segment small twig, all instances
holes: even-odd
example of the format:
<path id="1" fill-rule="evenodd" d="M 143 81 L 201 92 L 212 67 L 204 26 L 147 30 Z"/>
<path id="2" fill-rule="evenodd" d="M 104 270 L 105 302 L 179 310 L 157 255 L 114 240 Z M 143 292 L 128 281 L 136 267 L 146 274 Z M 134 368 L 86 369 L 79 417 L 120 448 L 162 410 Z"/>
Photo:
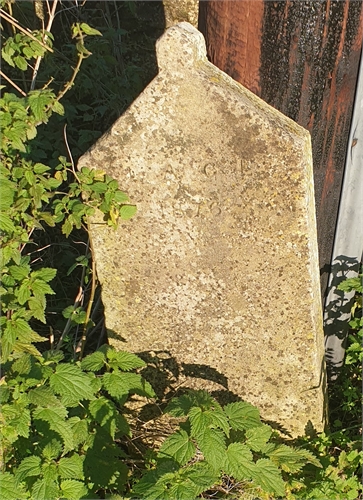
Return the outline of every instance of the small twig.
<path id="1" fill-rule="evenodd" d="M 90 246 L 92 262 L 92 269 L 91 292 L 90 297 L 88 303 L 84 325 L 83 336 L 82 334 L 81 342 L 79 360 L 81 360 L 83 356 L 87 335 L 88 324 L 91 314 L 95 294 L 96 286 L 96 271 L 94 254 L 94 250 L 92 241 L 89 237 L 89 242 Z"/>
<path id="2" fill-rule="evenodd" d="M 52 9 L 49 8 L 49 5 L 47 1 L 49 17 L 46 29 L 47 32 L 50 32 L 54 18 L 55 14 L 55 12 L 59 0 L 54 0 L 53 3 Z M 36 60 L 35 65 L 33 70 L 33 74 L 31 83 L 30 90 L 34 90 L 36 80 L 38 73 L 39 68 L 41 61 L 43 58 L 43 56 L 38 56 Z M 42 40 L 44 44 L 48 38 L 48 35 L 44 34 L 43 36 L 43 40 Z"/>
<path id="3" fill-rule="evenodd" d="M 53 53 L 54 52 L 52 48 L 48 46 L 39 40 L 28 30 L 21 27 L 16 21 L 13 17 L 8 14 L 2 9 L 0 9 L 0 17 L 2 17 L 8 22 L 14 26 L 20 31 L 27 35 L 30 38 L 37 42 L 45 49 Z"/>
<path id="4" fill-rule="evenodd" d="M 5 74 L 0 70 L 0 75 L 6 80 L 20 93 L 25 97 L 28 95 L 19 87 Z"/>
<path id="5" fill-rule="evenodd" d="M 68 143 L 66 130 L 67 126 L 65 123 L 63 132 L 64 134 L 64 138 L 67 150 L 71 163 L 73 175 L 74 175 L 79 184 L 81 184 L 81 182 L 78 176 L 77 175 L 75 168 L 75 166 L 72 154 Z"/>

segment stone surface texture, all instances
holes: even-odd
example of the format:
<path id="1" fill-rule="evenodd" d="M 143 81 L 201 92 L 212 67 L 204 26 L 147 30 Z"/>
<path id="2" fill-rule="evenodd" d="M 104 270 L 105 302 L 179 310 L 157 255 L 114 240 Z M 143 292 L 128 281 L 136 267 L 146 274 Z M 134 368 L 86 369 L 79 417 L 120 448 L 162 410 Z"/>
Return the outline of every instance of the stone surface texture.
<path id="1" fill-rule="evenodd" d="M 81 159 L 78 165 L 102 169 L 115 178 L 139 209 L 133 220 L 121 222 L 117 231 L 107 228 L 100 216 L 93 217 L 91 232 L 111 343 L 118 348 L 168 357 L 180 367 L 174 379 L 186 386 L 232 393 L 258 406 L 265 420 L 276 422 L 293 435 L 302 434 L 309 421 L 319 430 L 323 429 L 325 414 L 325 376 L 311 149 L 309 133 L 240 85 L 207 61 L 203 36 L 188 23 L 181 23 L 168 29 L 156 44 L 159 74 L 108 132 Z"/>

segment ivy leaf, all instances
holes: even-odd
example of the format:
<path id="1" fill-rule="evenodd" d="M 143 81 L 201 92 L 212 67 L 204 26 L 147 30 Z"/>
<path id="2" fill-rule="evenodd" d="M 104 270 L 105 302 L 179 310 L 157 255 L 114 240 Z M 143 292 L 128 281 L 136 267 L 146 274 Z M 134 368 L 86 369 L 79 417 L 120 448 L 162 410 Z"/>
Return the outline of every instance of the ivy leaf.
<path id="1" fill-rule="evenodd" d="M 41 461 L 40 457 L 34 456 L 30 456 L 32 457 L 27 457 L 23 459 L 15 473 L 16 480 L 20 483 L 26 478 L 29 477 L 39 476 L 41 472 Z"/>
<path id="2" fill-rule="evenodd" d="M 255 427 L 260 426 L 261 424 L 259 409 L 249 403 L 243 402 L 236 402 L 227 405 L 224 409 L 225 412 L 228 417 L 230 426 L 236 430 L 246 430 Z"/>
<path id="3" fill-rule="evenodd" d="M 244 480 L 248 480 L 252 479 L 255 468 L 255 463 L 253 462 L 253 458 L 252 454 L 250 450 L 246 445 L 239 443 L 231 443 L 228 447 L 226 453 L 227 458 L 225 464 L 225 471 L 230 475 L 234 477 L 237 481 Z"/>
<path id="4" fill-rule="evenodd" d="M 55 373 L 50 378 L 50 385 L 56 394 L 59 394 L 63 396 L 71 397 L 75 401 L 79 401 L 84 399 L 88 400 L 94 398 L 94 392 L 89 378 L 78 366 L 64 363 L 57 365 Z"/>
<path id="5" fill-rule="evenodd" d="M 226 455 L 225 436 L 223 432 L 217 429 L 206 428 L 202 433 L 198 435 L 197 439 L 198 445 L 205 459 L 210 465 L 214 470 L 220 470 L 223 466 L 226 459 Z"/>
<path id="6" fill-rule="evenodd" d="M 75 480 L 68 479 L 61 482 L 60 486 L 62 493 L 61 497 L 71 500 L 78 500 L 87 496 L 87 489 L 83 483 Z"/>
<path id="7" fill-rule="evenodd" d="M 193 443 L 191 442 L 190 437 L 186 431 L 182 430 L 178 430 L 164 441 L 160 449 L 158 456 L 161 458 L 171 458 L 178 462 L 181 466 L 185 464 L 194 456 L 196 449 Z"/>
<path id="8" fill-rule="evenodd" d="M 58 471 L 61 478 L 66 479 L 80 479 L 80 480 L 84 479 L 83 466 L 83 461 L 80 455 L 76 454 L 68 458 L 61 458 L 58 464 Z"/>
<path id="9" fill-rule="evenodd" d="M 14 475 L 8 472 L 4 472 L 0 471 L 0 498 L 3 500 L 15 500 L 13 499 L 22 500 L 28 498 L 28 495 L 24 491 L 22 486 L 17 483 Z"/>
<path id="10" fill-rule="evenodd" d="M 255 467 L 253 473 L 253 478 L 254 482 L 258 485 L 265 491 L 269 493 L 273 493 L 280 497 L 284 498 L 286 495 L 285 488 L 285 484 L 281 476 L 281 473 L 277 466 L 268 459 L 261 459 L 256 462 Z"/>
<path id="11" fill-rule="evenodd" d="M 263 451 L 264 447 L 271 436 L 273 432 L 272 428 L 264 423 L 263 425 L 246 430 L 246 437 L 247 439 L 245 444 L 252 450 L 257 452 L 258 451 Z"/>

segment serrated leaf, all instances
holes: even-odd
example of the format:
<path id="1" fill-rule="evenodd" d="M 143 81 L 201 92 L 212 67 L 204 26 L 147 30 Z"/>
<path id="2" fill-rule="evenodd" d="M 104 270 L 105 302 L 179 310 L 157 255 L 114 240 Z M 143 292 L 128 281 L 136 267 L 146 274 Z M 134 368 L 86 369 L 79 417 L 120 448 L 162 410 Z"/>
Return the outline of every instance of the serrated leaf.
<path id="1" fill-rule="evenodd" d="M 105 373 L 102 378 L 102 384 L 110 395 L 118 398 L 128 394 L 130 392 L 135 393 L 149 397 L 154 397 L 155 393 L 150 384 L 141 377 L 140 375 L 132 373 L 116 372 L 110 373 Z"/>
<path id="2" fill-rule="evenodd" d="M 234 477 L 237 481 L 244 480 L 249 480 L 253 478 L 253 473 L 255 468 L 255 464 L 253 461 L 253 456 L 250 450 L 246 445 L 239 443 L 231 443 L 228 447 L 226 452 L 227 458 L 225 464 L 225 471 L 230 475 Z"/>
<path id="3" fill-rule="evenodd" d="M 183 500 L 191 500 L 196 498 L 196 489 L 194 483 L 187 479 L 181 483 L 180 480 L 172 485 L 169 490 L 169 498 L 173 498 Z"/>
<path id="4" fill-rule="evenodd" d="M 9 216 L 2 212 L 0 212 L 0 229 L 3 231 L 10 233 L 15 231 L 16 230 L 14 225 Z"/>
<path id="5" fill-rule="evenodd" d="M 52 440 L 49 442 L 43 447 L 42 451 L 42 455 L 45 459 L 49 460 L 53 460 L 58 459 L 58 457 L 62 454 L 63 448 L 62 443 L 56 439 L 50 439 Z"/>
<path id="6" fill-rule="evenodd" d="M 28 394 L 29 400 L 32 404 L 42 407 L 52 407 L 56 406 L 58 407 L 62 407 L 62 405 L 58 398 L 55 395 L 50 387 L 44 385 L 44 386 L 37 387 L 34 389 L 30 390 Z"/>
<path id="7" fill-rule="evenodd" d="M 199 495 L 211 487 L 218 482 L 220 476 L 208 463 L 204 461 L 199 462 L 195 463 L 188 467 L 183 475 L 184 477 L 188 477 L 194 484 L 195 488 L 195 496 Z"/>
<path id="8" fill-rule="evenodd" d="M 117 410 L 113 402 L 102 396 L 92 401 L 89 405 L 89 409 L 91 414 L 95 419 L 112 437 L 114 440 L 116 429 L 116 418 L 118 414 Z"/>
<path id="9" fill-rule="evenodd" d="M 124 203 L 130 200 L 126 193 L 123 192 L 119 190 L 117 190 L 114 194 L 114 198 L 113 198 L 115 202 L 120 203 Z"/>
<path id="10" fill-rule="evenodd" d="M 258 451 L 262 451 L 267 442 L 270 438 L 273 432 L 272 428 L 264 423 L 263 425 L 246 430 L 246 437 L 247 439 L 245 444 L 252 450 L 257 452 Z"/>
<path id="11" fill-rule="evenodd" d="M 258 485 L 265 491 L 269 493 L 273 493 L 280 497 L 284 498 L 286 495 L 285 488 L 285 484 L 281 476 L 281 473 L 277 466 L 268 459 L 260 459 L 256 462 L 253 474 L 253 479 L 254 483 Z"/>
<path id="12" fill-rule="evenodd" d="M 71 424 L 65 420 L 67 414 L 67 410 L 61 407 L 54 407 L 50 408 L 38 408 L 34 410 L 33 415 L 34 420 L 42 420 L 48 423 L 51 430 L 57 432 L 62 439 L 64 443 L 64 453 L 65 453 L 73 449 L 75 445 L 74 442 L 72 428 Z"/>
<path id="13" fill-rule="evenodd" d="M 44 267 L 39 270 L 35 271 L 31 274 L 33 278 L 41 278 L 43 281 L 48 282 L 52 280 L 53 280 L 57 273 L 57 270 L 52 268 L 48 268 Z"/>
<path id="14" fill-rule="evenodd" d="M 22 482 L 25 478 L 30 477 L 35 477 L 40 475 L 41 471 L 41 461 L 40 457 L 34 456 L 30 456 L 32 457 L 27 457 L 23 459 L 16 471 L 15 475 L 18 482 Z"/>
<path id="15" fill-rule="evenodd" d="M 134 205 L 125 205 L 121 207 L 120 212 L 120 216 L 122 220 L 128 220 L 133 217 L 136 213 L 137 211 L 137 207 Z"/>
<path id="16" fill-rule="evenodd" d="M 261 424 L 259 409 L 249 403 L 243 402 L 236 402 L 227 405 L 223 408 L 225 412 L 228 417 L 230 426 L 236 430 L 246 430 L 255 427 L 260 426 Z"/>
<path id="17" fill-rule="evenodd" d="M 63 396 L 71 397 L 75 401 L 85 400 L 93 399 L 94 393 L 89 377 L 84 373 L 81 370 L 78 366 L 64 363 L 57 365 L 55 373 L 50 378 L 50 385 L 56 394 L 59 394 Z"/>
<path id="18" fill-rule="evenodd" d="M 77 417 L 69 418 L 69 422 L 71 426 L 73 434 L 75 447 L 76 447 L 80 444 L 81 444 L 85 443 L 89 436 L 89 433 L 88 424 L 86 420 L 81 420 Z M 74 418 L 76 418 L 79 420 L 74 420 Z"/>
<path id="19" fill-rule="evenodd" d="M 78 500 L 84 497 L 86 497 L 87 493 L 87 489 L 82 482 L 70 479 L 62 481 L 60 485 L 62 493 L 62 497 L 71 500 Z"/>
<path id="20" fill-rule="evenodd" d="M 95 29 L 90 27 L 89 25 L 85 23 L 81 23 L 80 26 L 81 29 L 86 35 L 95 36 L 93 35 L 102 36 L 101 32 Z"/>
<path id="21" fill-rule="evenodd" d="M 225 436 L 223 432 L 218 429 L 214 429 L 206 428 L 203 433 L 198 434 L 197 443 L 205 459 L 211 467 L 215 470 L 222 470 L 226 459 L 226 453 Z"/>
<path id="22" fill-rule="evenodd" d="M 81 368 L 86 371 L 91 371 L 95 372 L 100 370 L 104 366 L 106 359 L 105 355 L 104 353 L 100 351 L 96 351 L 82 359 L 81 364 Z"/>
<path id="23" fill-rule="evenodd" d="M 0 498 L 3 500 L 21 500 L 29 497 L 24 491 L 22 485 L 18 485 L 13 474 L 11 474 L 8 472 L 4 472 L 0 471 Z"/>
<path id="24" fill-rule="evenodd" d="M 28 301 L 28 305 L 33 317 L 37 319 L 43 323 L 46 324 L 45 314 L 44 313 L 46 305 L 46 302 L 44 297 L 31 297 Z"/>
<path id="25" fill-rule="evenodd" d="M 163 443 L 158 454 L 159 458 L 169 458 L 173 459 L 181 465 L 181 466 L 185 464 L 195 455 L 196 449 L 189 436 L 187 432 L 183 430 L 178 430 L 173 434 L 166 439 Z"/>
<path id="26" fill-rule="evenodd" d="M 84 479 L 83 466 L 83 461 L 80 455 L 76 454 L 68 458 L 61 458 L 58 464 L 58 470 L 59 474 L 62 479 L 80 479 L 80 480 Z"/>
<path id="27" fill-rule="evenodd" d="M 38 500 L 47 500 L 54 499 L 59 497 L 59 490 L 55 481 L 46 481 L 42 478 L 35 482 L 32 489 L 32 494 L 31 498 Z"/>
<path id="28" fill-rule="evenodd" d="M 134 354 L 125 351 L 121 351 L 109 350 L 107 353 L 107 357 L 109 361 L 110 366 L 114 368 L 118 368 L 124 371 L 128 371 L 133 369 L 145 367 L 146 363 L 140 358 Z"/>
<path id="29" fill-rule="evenodd" d="M 17 373 L 20 375 L 25 375 L 30 373 L 32 367 L 31 356 L 27 354 L 24 354 L 18 359 L 13 363 L 11 369 L 13 373 Z"/>
<path id="30" fill-rule="evenodd" d="M 44 280 L 40 279 L 36 279 L 30 283 L 32 284 L 30 285 L 35 296 L 48 294 L 52 295 L 56 294 L 55 293 L 49 285 Z"/>
<path id="31" fill-rule="evenodd" d="M 277 446 L 274 450 L 268 453 L 270 460 L 285 471 L 288 472 L 295 472 L 299 470 L 308 463 L 311 463 L 317 467 L 321 468 L 323 466 L 318 459 L 311 453 L 308 450 L 298 449 L 281 444 Z"/>

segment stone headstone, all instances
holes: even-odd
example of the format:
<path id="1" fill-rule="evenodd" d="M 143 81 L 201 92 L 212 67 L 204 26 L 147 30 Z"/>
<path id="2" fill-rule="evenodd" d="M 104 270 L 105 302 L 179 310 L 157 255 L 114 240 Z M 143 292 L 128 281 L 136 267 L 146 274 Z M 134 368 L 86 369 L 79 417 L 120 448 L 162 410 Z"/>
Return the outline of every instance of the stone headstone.
<path id="1" fill-rule="evenodd" d="M 120 349 L 138 352 L 164 353 L 180 367 L 178 378 L 185 386 L 228 391 L 258 406 L 264 419 L 278 423 L 293 435 L 302 434 L 309 421 L 319 431 L 324 425 L 325 370 L 314 201 L 310 134 L 234 81 L 207 61 L 203 36 L 188 23 L 181 23 L 167 30 L 156 45 L 159 74 L 108 132 L 81 159 L 78 165 L 102 169 L 115 178 L 138 207 L 138 214 L 129 221 L 121 222 L 116 232 L 106 226 L 99 215 L 92 220 L 91 233 L 111 344 Z"/>

